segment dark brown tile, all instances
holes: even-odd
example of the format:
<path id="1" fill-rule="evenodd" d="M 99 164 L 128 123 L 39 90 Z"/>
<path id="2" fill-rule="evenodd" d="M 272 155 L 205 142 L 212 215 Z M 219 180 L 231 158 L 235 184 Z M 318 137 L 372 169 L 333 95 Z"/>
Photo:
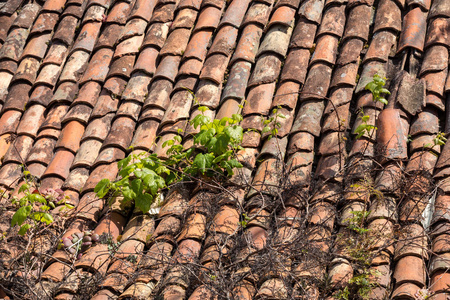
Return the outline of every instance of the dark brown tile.
<path id="1" fill-rule="evenodd" d="M 308 21 L 302 18 L 295 27 L 292 38 L 290 44 L 290 48 L 303 48 L 310 49 L 313 47 L 314 41 L 315 36 L 318 25 L 313 22 Z"/>
<path id="2" fill-rule="evenodd" d="M 61 66 L 52 64 L 49 64 L 42 67 L 37 77 L 35 82 L 35 86 L 39 84 L 45 84 L 49 86 L 54 87 L 56 84 L 61 70 Z"/>
<path id="3" fill-rule="evenodd" d="M 152 15 L 154 9 L 157 3 L 157 1 L 151 0 L 140 0 L 136 1 L 130 13 L 130 18 L 140 18 L 144 20 L 149 21 Z"/>
<path id="4" fill-rule="evenodd" d="M 418 6 L 408 12 L 405 16 L 403 21 L 405 30 L 401 32 L 399 40 L 397 53 L 401 52 L 407 48 L 414 48 L 420 51 L 423 51 L 424 41 L 425 43 L 426 27 L 426 19 L 427 13 L 423 12 Z"/>
<path id="5" fill-rule="evenodd" d="M 144 36 L 142 35 L 138 35 L 126 39 L 118 44 L 116 47 L 113 58 L 116 59 L 126 55 L 135 55 L 139 53 L 140 49 Z"/>
<path id="6" fill-rule="evenodd" d="M 127 20 L 128 15 L 131 9 L 131 5 L 129 3 L 120 1 L 122 2 L 116 2 L 109 12 L 106 21 L 106 23 L 110 23 L 125 24 Z"/>
<path id="7" fill-rule="evenodd" d="M 311 102 L 307 102 L 301 106 L 293 126 L 290 132 L 295 132 L 304 131 L 318 137 L 320 134 L 321 128 L 319 120 L 321 119 L 324 107 L 324 103 L 321 101 L 313 101 Z"/>
<path id="8" fill-rule="evenodd" d="M 200 79 L 206 79 L 211 80 L 219 84 L 223 82 L 225 74 L 229 61 L 229 57 L 221 54 L 215 54 L 208 57 L 205 62 L 202 70 L 200 75 Z"/>
<path id="9" fill-rule="evenodd" d="M 222 26 L 216 34 L 211 47 L 208 53 L 209 55 L 216 54 L 222 54 L 228 56 L 232 54 L 236 44 L 236 40 L 238 35 L 238 29 L 232 26 L 226 25 L 228 26 Z"/>
<path id="10" fill-rule="evenodd" d="M 169 80 L 174 83 L 176 77 L 181 58 L 180 56 L 174 56 L 168 55 L 161 59 L 161 60 L 157 68 L 155 73 L 154 78 L 164 78 Z"/>
<path id="11" fill-rule="evenodd" d="M 426 83 L 426 88 L 428 92 L 431 92 L 440 96 L 444 96 L 444 90 L 446 82 L 447 76 L 447 69 L 444 69 L 444 70 L 437 72 L 432 73 L 428 73 L 422 76 Z"/>
<path id="12" fill-rule="evenodd" d="M 176 6 L 174 3 L 172 4 L 160 5 L 154 10 L 151 20 L 150 18 L 150 23 L 165 23 L 170 22 L 172 21 L 174 17 L 174 13 Z"/>
<path id="13" fill-rule="evenodd" d="M 49 13 L 42 13 L 38 16 L 31 29 L 30 34 L 33 34 L 47 32 L 51 32 L 55 27 L 59 18 L 59 14 L 57 13 L 53 13 L 47 12 Z"/>
<path id="14" fill-rule="evenodd" d="M 105 149 L 105 147 L 101 150 L 94 163 L 93 164 L 94 167 L 100 164 L 116 162 L 125 158 L 125 152 L 122 150 L 118 148 L 114 147 L 108 147 L 108 145 Z"/>
<path id="15" fill-rule="evenodd" d="M 426 50 L 421 69 L 420 74 L 422 75 L 428 72 L 439 71 L 443 70 L 447 67 L 448 55 L 449 57 L 447 48 L 441 45 L 437 45 L 431 47 Z"/>
<path id="16" fill-rule="evenodd" d="M 88 65 L 89 56 L 90 56 L 88 52 L 82 51 L 74 51 L 70 56 L 66 62 L 65 66 L 61 73 L 59 80 L 60 82 L 67 81 L 78 82 L 81 78 Z"/>
<path id="17" fill-rule="evenodd" d="M 245 13 L 251 1 L 247 0 L 243 0 L 239 1 L 236 1 L 228 6 L 224 14 L 219 26 L 226 25 L 230 25 L 239 28 L 244 18 Z"/>
<path id="18" fill-rule="evenodd" d="M 330 83 L 331 77 L 332 68 L 328 66 L 321 64 L 316 64 L 311 67 L 304 86 L 299 99 L 305 100 L 306 99 L 323 99 L 327 94 Z"/>
<path id="19" fill-rule="evenodd" d="M 438 1 L 433 1 L 433 3 L 429 12 L 429 18 L 432 19 L 436 17 L 442 16 L 443 17 L 450 17 L 450 7 L 448 3 L 446 1 L 442 0 L 436 0 Z"/>
<path id="20" fill-rule="evenodd" d="M 279 85 L 278 87 L 272 103 L 272 107 L 276 107 L 280 105 L 289 107 L 291 109 L 295 109 L 297 102 L 300 85 L 299 83 L 290 81 L 286 81 Z"/>
<path id="21" fill-rule="evenodd" d="M 411 123 L 410 132 L 411 136 L 414 136 L 422 133 L 433 134 L 438 132 L 439 131 L 438 124 L 439 124 L 437 111 L 430 109 L 419 113 L 416 120 L 415 120 Z"/>
<path id="22" fill-rule="evenodd" d="M 150 25 L 143 42 L 143 47 L 148 46 L 150 45 L 155 47 L 158 49 L 162 48 L 166 40 L 169 31 L 169 27 L 168 24 L 160 23 L 154 23 Z"/>
<path id="23" fill-rule="evenodd" d="M 225 100 L 230 98 L 240 100 L 245 98 L 245 93 L 247 85 L 248 79 L 250 76 L 251 64 L 245 61 L 239 61 L 233 64 L 230 70 L 230 74 L 227 80 L 227 83 L 224 88 L 222 94 L 222 99 Z"/>
<path id="24" fill-rule="evenodd" d="M 368 50 L 364 58 L 364 63 L 371 60 L 377 60 L 383 62 L 387 62 L 390 56 L 395 52 L 396 42 L 396 36 L 392 33 L 388 31 L 382 31 L 374 34 Z"/>
<path id="25" fill-rule="evenodd" d="M 241 59 L 250 62 L 255 62 L 256 53 L 258 52 L 259 42 L 262 35 L 263 30 L 258 26 L 254 24 L 248 24 L 243 30 L 240 38 L 235 50 L 232 58 L 231 63 Z"/>
<path id="26" fill-rule="evenodd" d="M 267 32 L 259 48 L 257 55 L 258 56 L 265 53 L 272 52 L 276 53 L 284 57 L 286 54 L 288 49 L 289 43 L 290 38 L 292 33 L 292 27 L 287 26 L 283 25 L 273 25 Z"/>
<path id="27" fill-rule="evenodd" d="M 31 88 L 30 84 L 20 81 L 10 85 L 9 92 L 6 98 L 6 100 L 2 110 L 2 114 L 3 113 L 10 109 L 14 109 L 20 111 L 20 113 L 25 110 L 25 106 L 29 98 L 29 92 Z M 12 125 L 14 124 L 9 124 Z"/>
<path id="28" fill-rule="evenodd" d="M 254 86 L 258 86 L 265 83 L 270 83 L 275 82 L 279 75 L 281 70 L 281 60 L 276 56 L 272 54 L 264 54 L 259 57 L 257 61 L 253 72 L 250 78 L 248 85 L 250 87 Z"/>
<path id="29" fill-rule="evenodd" d="M 247 103 L 244 107 L 243 111 L 243 115 L 258 114 L 264 115 L 268 115 L 270 110 L 276 85 L 275 82 L 265 84 L 261 84 L 254 87 L 249 91 L 247 99 Z"/>
<path id="30" fill-rule="evenodd" d="M 151 80 L 151 77 L 146 74 L 142 72 L 135 72 L 132 76 L 127 85 L 122 95 L 122 100 L 134 100 L 143 103 L 148 93 L 148 87 Z"/>
<path id="31" fill-rule="evenodd" d="M 103 47 L 109 48 L 113 48 L 119 36 L 120 32 L 122 32 L 123 26 L 118 24 L 108 24 L 104 30 L 103 29 L 101 33 L 95 44 L 95 48 L 93 49 L 99 49 Z"/>
<path id="32" fill-rule="evenodd" d="M 127 117 L 121 117 L 113 121 L 111 129 L 103 144 L 104 147 L 109 146 L 120 147 L 124 151 L 126 151 L 130 144 L 133 134 L 135 127 L 135 121 Z"/>
<path id="33" fill-rule="evenodd" d="M 322 11 L 324 6 L 324 1 L 318 0 L 308 0 L 304 2 L 303 2 L 298 11 L 299 15 L 305 18 L 309 21 L 313 22 L 317 24 L 320 24 L 322 15 Z"/>
<path id="34" fill-rule="evenodd" d="M 218 107 L 220 101 L 221 85 L 218 85 L 214 82 L 207 80 L 201 80 L 197 89 L 196 96 L 198 103 L 198 105 L 204 105 L 214 109 Z M 189 95 L 186 95 L 186 98 L 189 99 Z"/>
<path id="35" fill-rule="evenodd" d="M 189 90 L 194 90 L 195 88 L 195 84 L 197 83 L 197 79 L 200 74 L 203 67 L 203 61 L 200 61 L 194 58 L 191 59 L 185 60 L 184 60 L 181 65 L 178 72 L 177 77 L 177 79 L 176 88 L 181 87 L 185 87 L 191 89 Z M 185 86 L 181 85 L 186 83 L 188 81 L 191 83 Z M 185 78 L 181 78 L 183 75 Z"/>
<path id="36" fill-rule="evenodd" d="M 135 56 L 133 55 L 127 55 L 114 60 L 112 63 L 107 77 L 118 76 L 126 78 L 129 78 L 132 71 L 133 71 L 133 67 L 135 62 Z"/>
<path id="37" fill-rule="evenodd" d="M 344 34 L 344 39 L 349 39 L 358 38 L 364 41 L 368 40 L 370 25 L 371 16 L 373 11 L 371 6 L 365 5 L 360 5 L 353 8 L 348 15 L 346 27 Z"/>
<path id="38" fill-rule="evenodd" d="M 158 55 L 158 50 L 152 47 L 148 47 L 141 51 L 134 67 L 135 70 L 139 70 L 144 72 L 149 75 L 153 75 L 156 70 L 156 62 Z"/>
<path id="39" fill-rule="evenodd" d="M 339 37 L 343 35 L 344 31 L 346 18 L 345 13 L 345 5 L 339 5 L 335 6 L 330 6 L 326 11 L 323 17 L 318 31 L 318 35 L 327 34 L 335 35 Z"/>
<path id="40" fill-rule="evenodd" d="M 379 2 L 378 8 L 378 12 L 375 19 L 374 32 L 382 31 L 387 30 L 391 30 L 397 33 L 401 32 L 402 28 L 402 21 L 401 8 L 399 8 L 396 2 L 392 0 L 384 0 Z"/>
<path id="41" fill-rule="evenodd" d="M 33 23 L 38 13 L 41 8 L 39 4 L 35 3 L 30 3 L 28 4 L 23 6 L 23 7 L 17 18 L 14 21 L 12 27 L 16 26 L 22 28 L 30 28 Z M 11 15 L 15 10 L 9 14 L 7 15 Z M 14 0 L 13 2 L 10 3 L 14 3 Z"/>
<path id="42" fill-rule="evenodd" d="M 209 6 L 204 8 L 203 8 L 196 23 L 195 27 L 195 31 L 203 29 L 209 28 L 216 29 L 218 25 L 221 18 L 222 11 L 218 7 Z"/>
<path id="43" fill-rule="evenodd" d="M 70 201 L 73 203 L 78 204 L 79 200 L 79 192 L 83 187 L 89 176 L 89 170 L 85 168 L 80 168 L 73 169 L 74 164 L 73 163 L 71 167 L 73 170 L 70 172 L 65 182 L 64 183 L 63 188 L 72 190 L 73 193 L 71 193 L 67 196 L 70 196 Z M 66 196 L 68 191 L 65 191 Z"/>
<path id="44" fill-rule="evenodd" d="M 68 46 L 70 46 L 74 40 L 75 35 L 76 27 L 78 23 L 78 19 L 76 17 L 69 15 L 68 15 L 61 19 L 61 20 L 52 38 L 52 42 L 59 41 L 63 43 Z"/>
<path id="45" fill-rule="evenodd" d="M 97 81 L 101 83 L 105 80 L 109 70 L 109 65 L 112 59 L 113 50 L 106 48 L 102 48 L 95 52 L 95 53 L 90 60 L 89 65 L 80 82 L 81 84 L 90 80 Z"/>
<path id="46" fill-rule="evenodd" d="M 77 104 L 79 105 L 72 106 L 72 107 L 64 117 L 62 121 L 63 124 L 68 122 L 71 121 L 77 121 L 84 125 L 85 127 L 88 123 L 89 117 L 91 113 L 92 109 L 90 106 L 83 104 Z"/>
<path id="47" fill-rule="evenodd" d="M 38 69 L 40 65 L 40 63 L 38 59 L 32 57 L 28 57 L 23 59 L 22 59 L 12 80 L 12 82 L 22 80 L 26 81 L 31 84 L 34 84 L 34 82 L 37 76 Z"/>
<path id="48" fill-rule="evenodd" d="M 23 134 L 31 136 L 35 138 L 38 130 L 40 126 L 44 120 L 44 115 L 45 107 L 40 105 L 34 105 L 26 110 L 17 129 L 17 134 L 19 135 Z"/>
<path id="49" fill-rule="evenodd" d="M 56 143 L 56 140 L 49 138 L 39 138 L 35 143 L 27 159 L 27 162 L 30 163 L 34 162 L 38 162 L 45 165 L 49 164 L 53 156 L 53 150 Z"/>
<path id="50" fill-rule="evenodd" d="M 32 147 L 33 143 L 33 139 L 29 136 L 19 136 L 14 140 L 13 145 L 9 147 L 7 152 L 6 153 L 3 158 L 3 163 L 10 163 L 14 162 L 17 163 L 22 164 L 25 160 Z"/>
<path id="51" fill-rule="evenodd" d="M 73 82 L 64 82 L 59 84 L 50 102 L 47 106 L 50 107 L 54 104 L 58 103 L 58 105 L 63 104 L 67 104 L 73 101 L 76 96 L 78 92 L 78 84 Z"/>

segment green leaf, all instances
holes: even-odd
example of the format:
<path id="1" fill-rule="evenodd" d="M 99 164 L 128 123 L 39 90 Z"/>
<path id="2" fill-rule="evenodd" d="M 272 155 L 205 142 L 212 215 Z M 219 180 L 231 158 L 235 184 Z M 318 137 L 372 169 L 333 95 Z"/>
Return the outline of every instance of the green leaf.
<path id="1" fill-rule="evenodd" d="M 388 104 L 388 102 L 385 98 L 381 97 L 377 100 L 380 102 L 386 105 Z"/>
<path id="2" fill-rule="evenodd" d="M 104 178 L 95 186 L 94 191 L 100 199 L 101 198 L 102 198 L 109 192 L 110 188 L 110 180 L 105 178 Z"/>
<path id="3" fill-rule="evenodd" d="M 22 225 L 18 232 L 18 234 L 23 236 L 23 234 L 24 236 L 30 227 L 31 229 L 31 225 L 29 224 L 25 224 L 23 225 Z"/>
<path id="4" fill-rule="evenodd" d="M 200 114 L 199 114 L 192 119 L 190 123 L 194 128 L 196 128 L 200 126 L 202 126 L 210 122 L 210 118 L 207 116 Z"/>
<path id="5" fill-rule="evenodd" d="M 203 174 L 204 174 L 207 168 L 210 168 L 214 159 L 214 155 L 210 154 L 206 154 L 198 153 L 193 162 L 193 166 L 200 172 Z"/>
<path id="6" fill-rule="evenodd" d="M 139 209 L 144 213 L 148 212 L 149 211 L 154 198 L 149 194 L 145 193 L 146 194 L 141 194 L 136 197 L 135 206 Z"/>
<path id="7" fill-rule="evenodd" d="M 27 206 L 23 206 L 18 209 L 13 216 L 11 222 L 11 227 L 15 226 L 16 224 L 20 226 L 20 225 L 24 224 L 23 223 L 30 214 L 31 212 L 32 207 L 29 205 Z"/>
<path id="8" fill-rule="evenodd" d="M 29 189 L 29 185 L 25 183 L 20 187 L 18 192 L 21 193 Z"/>
<path id="9" fill-rule="evenodd" d="M 240 123 L 243 119 L 242 115 L 238 114 L 232 114 L 232 119 L 239 123 L 239 121 Z"/>
<path id="10" fill-rule="evenodd" d="M 118 162 L 118 168 L 121 169 L 122 169 L 127 166 L 130 162 L 132 158 L 132 156 L 129 156 L 123 159 Z"/>
<path id="11" fill-rule="evenodd" d="M 135 171 L 136 167 L 133 163 L 132 165 L 127 166 L 122 169 L 119 173 L 119 176 L 124 177 L 128 176 L 129 175 Z"/>
<path id="12" fill-rule="evenodd" d="M 369 115 L 365 115 L 361 117 L 362 122 L 367 123 L 365 122 L 369 121 L 370 117 Z"/>
<path id="13" fill-rule="evenodd" d="M 125 199 L 125 200 L 130 201 L 135 199 L 136 197 L 136 195 L 134 191 L 128 186 L 124 186 L 122 189 L 122 193 Z"/>
<path id="14" fill-rule="evenodd" d="M 131 188 L 136 195 L 139 195 L 143 193 L 143 187 L 142 180 L 140 179 L 134 179 L 131 183 Z"/>
<path id="15" fill-rule="evenodd" d="M 36 212 L 33 216 L 34 219 L 38 221 L 42 222 L 48 225 L 52 223 L 53 221 L 53 217 L 48 213 Z"/>
<path id="16" fill-rule="evenodd" d="M 365 87 L 366 90 L 374 91 L 377 87 L 377 84 L 373 81 L 371 82 L 369 82 Z"/>
<path id="17" fill-rule="evenodd" d="M 390 95 L 391 94 L 390 91 L 385 88 L 381 88 L 380 91 L 380 93 L 382 93 Z"/>
<path id="18" fill-rule="evenodd" d="M 215 130 L 213 129 L 210 129 L 206 130 L 202 130 L 195 136 L 194 141 L 195 144 L 205 145 L 211 140 L 215 133 Z"/>
<path id="19" fill-rule="evenodd" d="M 202 112 L 202 113 L 208 110 L 209 110 L 209 108 L 205 106 L 200 106 L 199 105 L 198 110 Z"/>
<path id="20" fill-rule="evenodd" d="M 211 139 L 207 146 L 209 152 L 213 152 L 216 155 L 220 155 L 228 150 L 228 147 L 230 143 L 230 137 L 225 134 L 221 134 Z"/>
<path id="21" fill-rule="evenodd" d="M 64 206 L 69 209 L 73 209 L 75 207 L 73 205 L 65 203 Z"/>
<path id="22" fill-rule="evenodd" d="M 263 128 L 262 133 L 263 134 L 269 132 L 271 130 L 269 126 L 267 126 Z"/>
<path id="23" fill-rule="evenodd" d="M 31 203 L 37 202 L 45 204 L 47 204 L 47 202 L 45 198 L 39 194 L 31 194 L 28 196 L 28 200 L 29 199 Z"/>
<path id="24" fill-rule="evenodd" d="M 239 126 L 235 125 L 236 126 L 230 126 L 226 127 L 224 131 L 229 137 L 235 141 L 239 142 L 242 141 L 243 135 L 243 128 Z"/>

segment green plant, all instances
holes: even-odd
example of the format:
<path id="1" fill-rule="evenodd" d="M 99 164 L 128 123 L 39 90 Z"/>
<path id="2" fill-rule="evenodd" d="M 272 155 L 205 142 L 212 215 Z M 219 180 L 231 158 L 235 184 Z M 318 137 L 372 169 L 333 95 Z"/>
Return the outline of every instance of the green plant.
<path id="1" fill-rule="evenodd" d="M 365 228 L 364 229 L 364 224 L 365 220 L 370 213 L 369 211 L 354 211 L 350 212 L 354 215 L 352 218 L 349 218 L 344 221 L 347 225 L 348 228 L 354 231 L 359 234 L 363 234 L 368 232 L 370 230 Z"/>
<path id="2" fill-rule="evenodd" d="M 137 208 L 144 212 L 149 211 L 151 205 L 161 189 L 165 188 L 174 183 L 195 177 L 199 175 L 210 177 L 228 177 L 233 175 L 233 169 L 243 167 L 236 157 L 237 151 L 241 149 L 240 145 L 243 137 L 243 129 L 239 124 L 243 116 L 234 113 L 231 118 L 227 117 L 220 119 L 211 120 L 205 113 L 209 108 L 201 105 L 198 109 L 201 113 L 192 119 L 190 123 L 194 128 L 200 128 L 199 132 L 194 135 L 194 147 L 186 150 L 181 144 L 182 140 L 181 131 L 174 138 L 163 143 L 162 147 L 170 147 L 167 151 L 168 158 L 164 160 L 158 158 L 156 154 L 143 153 L 136 155 L 132 155 L 118 162 L 120 180 L 112 182 L 107 179 L 102 179 L 97 185 L 94 190 L 101 199 L 109 193 L 112 201 L 119 195 L 123 196 L 122 204 L 134 203 Z"/>
<path id="3" fill-rule="evenodd" d="M 350 230 L 356 233 L 347 238 L 345 242 L 345 251 L 351 259 L 354 264 L 355 273 L 349 281 L 347 286 L 336 293 L 336 298 L 345 300 L 354 299 L 369 299 L 370 293 L 377 284 L 374 279 L 375 278 L 381 275 L 379 271 L 370 268 L 371 262 L 373 255 L 372 250 L 375 240 L 373 236 L 369 235 L 370 229 L 365 228 L 364 226 L 366 219 L 370 213 L 370 211 L 352 211 L 353 217 L 344 220 L 344 222 Z"/>
<path id="4" fill-rule="evenodd" d="M 373 277 L 378 277 L 381 275 L 379 271 L 372 269 L 364 268 L 359 274 L 352 277 L 349 281 L 349 285 L 343 289 L 338 291 L 336 295 L 337 299 L 342 299 L 347 300 L 357 298 L 350 296 L 356 295 L 363 299 L 369 299 L 370 294 L 373 289 L 377 284 L 373 282 Z"/>
<path id="5" fill-rule="evenodd" d="M 72 205 L 66 203 L 67 196 L 64 196 L 64 192 L 59 189 L 54 190 L 48 189 L 40 191 L 29 171 L 23 171 L 23 177 L 25 181 L 19 188 L 18 193 L 24 195 L 19 199 L 13 196 L 11 199 L 12 204 L 16 206 L 17 209 L 12 218 L 11 223 L 11 228 L 16 225 L 21 226 L 18 232 L 19 235 L 25 235 L 31 227 L 35 229 L 43 225 L 50 225 L 54 220 L 50 210 L 55 209 L 57 205 L 65 205 L 60 209 L 73 209 Z"/>
<path id="6" fill-rule="evenodd" d="M 447 138 L 445 136 L 446 134 L 442 132 L 438 132 L 436 136 L 433 139 L 433 144 L 431 143 L 425 144 L 424 147 L 428 148 L 432 148 L 436 146 L 443 146 L 447 142 Z"/>
<path id="7" fill-rule="evenodd" d="M 272 116 L 267 119 L 262 121 L 264 126 L 265 126 L 262 131 L 262 134 L 269 132 L 271 133 L 268 137 L 269 140 L 278 134 L 278 128 L 280 128 L 281 124 L 282 123 L 278 122 L 278 117 L 283 119 L 287 118 L 283 115 L 284 114 L 278 113 L 278 109 L 282 107 L 279 106 L 278 107 L 273 109 L 272 112 Z"/>
<path id="8" fill-rule="evenodd" d="M 241 228 L 245 229 L 247 227 L 248 223 L 251 219 L 246 213 L 243 213 L 242 216 L 243 220 L 238 223 L 243 227 Z"/>
<path id="9" fill-rule="evenodd" d="M 368 115 L 364 115 L 364 113 L 365 112 L 361 111 L 362 112 L 361 121 L 362 119 L 362 124 L 361 124 L 356 128 L 355 133 L 357 134 L 356 139 L 358 139 L 362 137 L 365 134 L 369 136 L 370 136 L 373 130 L 377 130 L 377 127 L 368 123 L 369 119 L 370 121 L 370 116 Z"/>
<path id="10" fill-rule="evenodd" d="M 365 87 L 365 89 L 371 91 L 371 92 L 373 96 L 373 101 L 378 101 L 386 105 L 388 104 L 388 101 L 383 97 L 383 93 L 384 94 L 390 95 L 390 91 L 385 88 L 384 87 L 386 83 L 386 78 L 383 78 L 377 74 L 375 74 L 372 81 L 368 83 Z"/>
<path id="11" fill-rule="evenodd" d="M 366 84 L 365 89 L 371 92 L 373 97 L 373 101 L 377 101 L 387 105 L 388 101 L 384 98 L 384 94 L 390 95 L 390 91 L 385 88 L 384 87 L 386 83 L 386 78 L 383 78 L 377 74 L 375 74 L 372 81 Z M 370 136 L 373 131 L 378 129 L 374 125 L 368 124 L 370 117 L 369 115 L 364 115 L 364 113 L 361 109 L 361 115 L 362 123 L 356 128 L 355 133 L 357 134 L 356 139 L 360 138 L 365 134 Z"/>

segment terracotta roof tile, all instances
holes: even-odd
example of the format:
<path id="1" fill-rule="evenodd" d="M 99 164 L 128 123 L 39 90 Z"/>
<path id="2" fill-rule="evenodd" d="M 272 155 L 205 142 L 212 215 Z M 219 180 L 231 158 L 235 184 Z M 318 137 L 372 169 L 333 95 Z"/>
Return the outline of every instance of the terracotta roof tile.
<path id="1" fill-rule="evenodd" d="M 434 1 L 431 7 L 429 14 L 429 18 L 440 17 L 438 16 L 446 17 L 450 17 L 450 9 L 449 5 L 445 1 L 439 0 L 438 1 Z"/>

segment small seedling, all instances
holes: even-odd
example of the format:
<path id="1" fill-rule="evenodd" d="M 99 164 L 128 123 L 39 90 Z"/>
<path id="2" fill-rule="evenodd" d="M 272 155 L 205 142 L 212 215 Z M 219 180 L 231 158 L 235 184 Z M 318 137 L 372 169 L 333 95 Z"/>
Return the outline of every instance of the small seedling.
<path id="1" fill-rule="evenodd" d="M 56 206 L 63 205 L 62 209 L 73 209 L 72 205 L 66 203 L 67 198 L 62 190 L 58 189 L 55 190 L 51 189 L 40 191 L 29 171 L 24 171 L 23 176 L 25 182 L 20 187 L 18 191 L 19 194 L 25 194 L 19 199 L 16 197 L 12 197 L 11 203 L 17 207 L 17 211 L 14 214 L 11 221 L 11 227 L 17 225 L 21 226 L 18 233 L 20 235 L 25 235 L 29 229 L 36 229 L 44 225 L 50 225 L 54 221 L 51 209 L 56 209 Z"/>
<path id="2" fill-rule="evenodd" d="M 386 105 L 388 104 L 388 101 L 383 97 L 383 93 L 384 94 L 390 95 L 390 91 L 385 88 L 384 87 L 386 83 L 386 78 L 383 78 L 377 74 L 375 74 L 372 81 L 368 83 L 365 87 L 365 89 L 371 91 L 371 92 L 373 96 L 373 101 L 378 101 Z"/>

